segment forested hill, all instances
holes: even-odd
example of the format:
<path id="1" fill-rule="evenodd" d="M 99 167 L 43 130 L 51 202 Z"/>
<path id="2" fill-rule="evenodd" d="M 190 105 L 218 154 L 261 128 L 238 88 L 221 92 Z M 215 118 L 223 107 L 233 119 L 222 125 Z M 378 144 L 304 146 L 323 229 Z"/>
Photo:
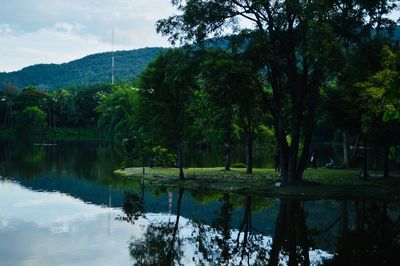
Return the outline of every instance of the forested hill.
<path id="1" fill-rule="evenodd" d="M 60 64 L 41 64 L 30 66 L 18 71 L 6 73 L 0 71 L 0 90 L 8 83 L 20 88 L 24 88 L 28 86 L 33 86 L 45 91 L 50 91 L 59 88 L 90 85 L 98 83 L 107 83 L 111 81 L 111 52 L 90 55 L 83 58 L 66 63 Z M 166 48 L 145 48 L 134 50 L 115 52 L 115 82 L 121 82 L 126 81 L 134 78 L 161 52 Z M 227 44 L 225 39 L 215 38 L 208 46 L 226 48 Z M 397 26 L 394 33 L 394 39 L 400 41 L 400 27 Z"/>
<path id="2" fill-rule="evenodd" d="M 59 88 L 63 88 L 75 86 L 88 85 L 96 83 L 103 83 L 111 81 L 111 58 L 112 56 L 110 52 L 94 54 L 77 60 L 61 64 L 41 64 L 30 66 L 18 71 L 6 73 L 0 73 L 0 90 L 7 83 L 23 88 L 32 85 L 42 90 L 49 91 Z M 115 52 L 115 78 L 116 82 L 126 81 L 135 77 L 146 67 L 148 63 L 154 59 L 164 48 L 145 48 L 141 49 L 126 51 L 119 51 Z"/>

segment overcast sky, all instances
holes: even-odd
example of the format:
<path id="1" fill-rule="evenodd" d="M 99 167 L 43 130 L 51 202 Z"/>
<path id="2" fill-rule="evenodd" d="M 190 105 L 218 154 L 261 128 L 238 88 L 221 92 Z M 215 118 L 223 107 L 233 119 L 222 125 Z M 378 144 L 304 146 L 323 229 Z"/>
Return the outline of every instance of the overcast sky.
<path id="1" fill-rule="evenodd" d="M 113 24 L 115 29 L 115 50 L 127 50 L 145 47 L 164 46 L 170 46 L 166 39 L 155 32 L 155 20 L 177 13 L 168 0 L 1 0 L 0 17 L 0 71 L 14 71 L 33 64 L 44 63 L 61 63 L 80 58 L 89 54 L 112 50 L 112 32 Z"/>
<path id="2" fill-rule="evenodd" d="M 158 19 L 167 17 L 177 12 L 168 0 L 1 0 L 0 17 L 0 71 L 14 71 L 33 64 L 44 63 L 64 63 L 90 54 L 112 50 L 112 30 L 114 25 L 115 33 L 115 50 L 128 50 L 145 47 L 170 46 L 166 38 L 155 32 L 155 23 Z M 399 14 L 397 11 L 394 17 L 398 18 Z"/>

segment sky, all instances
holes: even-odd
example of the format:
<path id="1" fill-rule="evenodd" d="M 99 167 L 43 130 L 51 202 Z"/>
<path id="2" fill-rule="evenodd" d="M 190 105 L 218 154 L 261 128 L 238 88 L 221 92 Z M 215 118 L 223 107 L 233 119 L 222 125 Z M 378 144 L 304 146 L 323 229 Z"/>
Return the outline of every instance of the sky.
<path id="1" fill-rule="evenodd" d="M 166 38 L 155 32 L 155 24 L 158 19 L 167 17 L 177 12 L 175 8 L 171 6 L 170 0 L 1 0 L 0 17 L 0 72 L 6 72 L 15 71 L 27 66 L 40 63 L 62 63 L 83 57 L 90 54 L 112 50 L 112 30 L 114 26 L 115 37 L 114 50 L 128 50 L 146 47 L 170 46 Z"/>
<path id="2" fill-rule="evenodd" d="M 157 20 L 177 13 L 176 9 L 171 5 L 171 0 L 0 0 L 1 5 L 0 12 L 0 72 L 7 72 L 16 71 L 30 65 L 42 63 L 62 63 L 81 58 L 87 55 L 112 50 L 112 32 L 114 27 L 114 50 L 128 50 L 146 47 L 165 47 L 170 46 L 166 38 L 155 32 L 155 24 Z M 396 12 L 395 17 L 399 18 L 399 12 Z"/>

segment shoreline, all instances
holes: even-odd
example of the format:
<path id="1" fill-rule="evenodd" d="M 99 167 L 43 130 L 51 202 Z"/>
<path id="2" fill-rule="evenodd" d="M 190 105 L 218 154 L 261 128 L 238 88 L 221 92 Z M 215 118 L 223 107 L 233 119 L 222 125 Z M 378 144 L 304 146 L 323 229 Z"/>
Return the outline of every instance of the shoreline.
<path id="1" fill-rule="evenodd" d="M 143 176 L 141 167 L 128 168 L 115 170 L 113 173 L 119 176 L 135 179 L 143 179 L 147 185 L 171 188 L 175 188 L 179 187 L 194 190 L 206 190 L 230 193 L 249 195 L 303 199 L 313 200 L 320 199 L 335 199 L 344 200 L 348 199 L 396 201 L 400 201 L 400 176 L 397 174 L 393 176 L 386 178 L 379 176 L 380 172 L 371 172 L 371 176 L 365 181 L 358 177 L 359 169 L 322 169 L 314 170 L 308 169 L 305 171 L 303 180 L 295 184 L 280 187 L 276 187 L 275 183 L 279 181 L 279 173 L 271 169 L 254 169 L 254 174 L 245 174 L 245 169 L 239 168 L 235 168 L 230 171 L 225 171 L 222 167 L 208 168 L 189 168 L 185 169 L 185 180 L 178 180 L 178 169 L 174 168 L 146 168 L 146 172 Z"/>

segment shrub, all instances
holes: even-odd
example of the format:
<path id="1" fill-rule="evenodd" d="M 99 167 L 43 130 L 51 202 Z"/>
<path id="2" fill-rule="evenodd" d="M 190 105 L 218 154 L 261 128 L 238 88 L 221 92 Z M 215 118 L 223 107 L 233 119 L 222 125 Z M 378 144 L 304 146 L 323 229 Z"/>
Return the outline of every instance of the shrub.
<path id="1" fill-rule="evenodd" d="M 155 166 L 164 167 L 174 167 L 176 164 L 177 159 L 177 155 L 169 152 L 168 149 L 165 148 L 160 146 L 157 146 L 152 149 L 153 158 L 153 162 Z"/>
<path id="2" fill-rule="evenodd" d="M 245 168 L 248 166 L 246 164 L 242 163 L 235 163 L 230 166 L 233 168 Z"/>
<path id="3" fill-rule="evenodd" d="M 16 112 L 14 116 L 14 126 L 18 133 L 23 134 L 36 134 L 41 132 L 46 126 L 46 113 L 36 106 L 30 106 L 25 108 L 21 111 Z"/>

